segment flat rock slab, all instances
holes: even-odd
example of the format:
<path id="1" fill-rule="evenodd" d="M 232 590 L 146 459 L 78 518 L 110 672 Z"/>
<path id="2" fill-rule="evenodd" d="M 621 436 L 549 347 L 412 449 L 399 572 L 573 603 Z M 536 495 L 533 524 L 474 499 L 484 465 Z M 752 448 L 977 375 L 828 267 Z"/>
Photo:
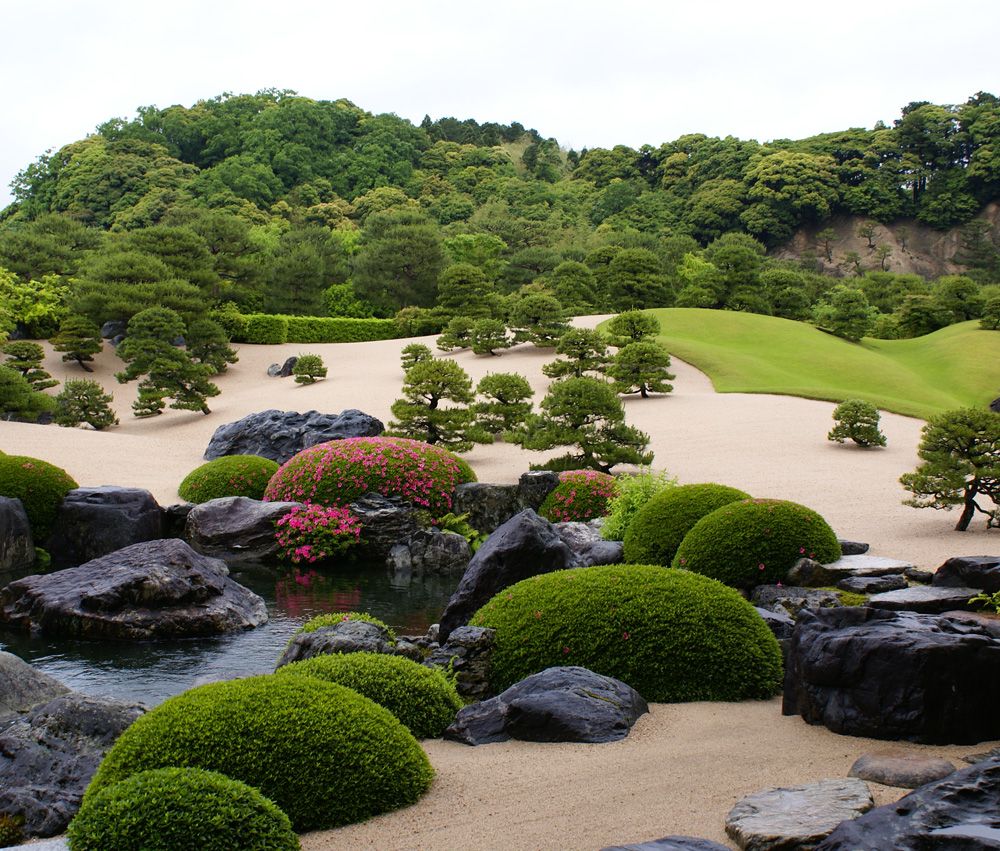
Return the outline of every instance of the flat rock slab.
<path id="1" fill-rule="evenodd" d="M 940 566 L 934 575 L 932 583 L 936 586 L 971 587 L 991 593 L 1000 592 L 1000 556 L 979 556 L 977 557 L 958 557 L 950 558 Z"/>
<path id="2" fill-rule="evenodd" d="M 279 550 L 275 532 L 275 524 L 278 519 L 303 504 L 296 502 L 265 502 L 241 496 L 231 496 L 206 501 L 193 507 L 186 515 L 184 537 L 198 553 L 220 559 L 233 566 L 255 565 L 276 557 Z"/>
<path id="3" fill-rule="evenodd" d="M 914 568 L 913 564 L 909 562 L 891 558 L 861 554 L 856 555 L 845 555 L 836 561 L 823 566 L 829 571 L 841 578 L 848 576 L 881 576 L 897 574 L 902 574 L 909 568 Z"/>
<path id="4" fill-rule="evenodd" d="M 836 588 L 850 592 L 864 594 L 878 594 L 908 588 L 909 584 L 904 576 L 899 574 L 894 574 L 883 576 L 852 576 L 839 580 L 836 584 Z"/>
<path id="5" fill-rule="evenodd" d="M 874 595 L 869 598 L 867 605 L 874 608 L 898 611 L 909 611 L 928 614 L 938 614 L 951 610 L 972 608 L 968 601 L 980 591 L 975 588 L 933 586 L 918 586 Z"/>
<path id="6" fill-rule="evenodd" d="M 727 847 L 706 839 L 688 836 L 672 835 L 655 840 L 634 844 L 606 847 L 600 851 L 730 851 Z"/>
<path id="7" fill-rule="evenodd" d="M 826 837 L 844 820 L 853 819 L 873 808 L 874 801 L 866 783 L 859 778 L 824 780 L 813 784 L 765 790 L 746 797 L 736 804 L 726 818 L 726 832 L 741 848 L 750 851 L 769 851 L 773 849 L 809 849 Z"/>
<path id="8" fill-rule="evenodd" d="M 954 765 L 946 759 L 904 753 L 869 753 L 861 756 L 852 766 L 848 772 L 850 776 L 892 787 L 914 789 L 927 783 L 942 779 L 955 771 Z"/>

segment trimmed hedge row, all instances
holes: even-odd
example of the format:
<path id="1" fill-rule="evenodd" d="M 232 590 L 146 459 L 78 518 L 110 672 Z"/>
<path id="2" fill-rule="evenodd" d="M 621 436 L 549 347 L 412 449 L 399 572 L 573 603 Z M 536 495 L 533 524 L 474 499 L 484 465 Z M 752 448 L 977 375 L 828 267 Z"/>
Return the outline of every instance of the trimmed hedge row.
<path id="1" fill-rule="evenodd" d="M 364 342 L 399 338 L 399 328 L 392 319 L 301 316 L 269 314 L 229 315 L 228 329 L 233 336 L 233 341 L 258 344 Z"/>

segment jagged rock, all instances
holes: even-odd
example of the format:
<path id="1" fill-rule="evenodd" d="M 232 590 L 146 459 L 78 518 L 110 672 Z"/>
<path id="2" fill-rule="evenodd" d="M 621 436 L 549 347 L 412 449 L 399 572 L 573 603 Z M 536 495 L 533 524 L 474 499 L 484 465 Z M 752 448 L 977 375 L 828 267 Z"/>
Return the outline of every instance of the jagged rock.
<path id="1" fill-rule="evenodd" d="M 525 509 L 493 532 L 474 555 L 456 590 L 449 601 L 439 623 L 441 641 L 446 642 L 452 630 L 467 623 L 470 617 L 500 590 L 531 576 L 574 566 L 573 553 L 548 521 L 540 517 L 532 509 Z"/>
<path id="2" fill-rule="evenodd" d="M 895 802 L 875 809 L 854 820 L 844 822 L 816 847 L 816 851 L 926 851 L 933 849 L 944 851 L 983 851 L 1000 848 L 1000 824 L 997 819 L 997 803 L 1000 799 L 1000 758 L 994 758 L 953 773 L 942 779 L 924 785 Z"/>
<path id="3" fill-rule="evenodd" d="M 491 533 L 523 508 L 520 499 L 520 491 L 518 485 L 502 485 L 476 482 L 459 484 L 455 490 L 452 511 L 457 515 L 468 514 L 467 521 L 477 531 Z"/>
<path id="4" fill-rule="evenodd" d="M 799 558 L 785 576 L 789 586 L 796 586 L 806 588 L 813 588 L 824 587 L 832 585 L 842 578 L 843 573 L 828 570 L 826 566 L 812 559 L 806 558 Z"/>
<path id="5" fill-rule="evenodd" d="M 127 322 L 120 320 L 108 320 L 101 326 L 100 333 L 101 337 L 105 339 L 112 339 L 119 336 L 124 337 L 127 330 Z"/>
<path id="6" fill-rule="evenodd" d="M 0 624 L 50 635 L 66 635 L 89 638 L 158 639 L 214 635 L 257 626 L 267 621 L 266 605 L 260 597 L 229 578 L 225 563 L 199 554 L 181 540 L 167 539 L 136 544 L 78 566 L 43 575 L 34 575 L 12 582 L 0 591 Z"/>
<path id="7" fill-rule="evenodd" d="M 970 764 L 974 764 L 991 759 L 1000 759 L 1000 747 L 996 747 L 988 751 L 971 754 L 962 757 L 963 761 Z"/>
<path id="8" fill-rule="evenodd" d="M 880 556 L 860 555 L 846 555 L 824 567 L 835 577 L 835 581 L 850 576 L 881 576 L 904 573 L 906 569 L 914 567 L 910 562 Z"/>
<path id="9" fill-rule="evenodd" d="M 854 593 L 867 594 L 878 594 L 908 588 L 908 583 L 902 575 L 895 574 L 884 576 L 853 576 L 842 579 L 836 583 L 836 587 L 842 590 Z"/>
<path id="10" fill-rule="evenodd" d="M 62 683 L 36 669 L 13 654 L 0 651 L 0 718 L 14 713 L 27 711 L 33 705 L 51 700 L 70 691 Z"/>
<path id="11" fill-rule="evenodd" d="M 836 733 L 882 739 L 904 739 L 935 744 L 980 742 L 1000 738 L 1000 639 L 981 625 L 948 617 L 856 607 L 803 610 L 791 640 L 786 668 L 783 714 L 800 714 L 809 723 L 822 724 Z"/>
<path id="12" fill-rule="evenodd" d="M 606 847 L 600 851 L 729 851 L 728 847 L 703 838 L 677 835 L 671 835 L 660 839 L 634 844 Z"/>
<path id="13" fill-rule="evenodd" d="M 358 620 L 345 620 L 333 625 L 319 628 L 311 632 L 299 632 L 294 635 L 285 649 L 277 664 L 278 668 L 289 663 L 326 654 L 361 652 L 378 653 L 395 655 L 394 646 L 387 631 L 378 625 Z"/>
<path id="14" fill-rule="evenodd" d="M 24 833 L 29 836 L 52 836 L 63 832 L 78 809 L 85 789 L 106 751 L 116 739 L 144 710 L 140 705 L 105 700 L 71 692 L 34 707 L 26 714 L 9 723 L 0 734 L 0 812 L 24 816 Z"/>
<path id="15" fill-rule="evenodd" d="M 29 521 L 22 503 L 20 499 L 0 496 L 0 574 L 30 569 L 35 560 L 35 549 Z"/>
<path id="16" fill-rule="evenodd" d="M 162 525 L 164 538 L 183 538 L 187 517 L 195 504 L 186 502 L 173 504 L 162 508 Z"/>
<path id="17" fill-rule="evenodd" d="M 283 463 L 302 450 L 317 444 L 338 439 L 381 435 L 384 429 L 382 422 L 356 409 L 348 409 L 338 415 L 324 414 L 313 411 L 302 413 L 271 410 L 251 414 L 237 421 L 219 426 L 213 435 L 203 457 L 207 460 L 238 454 L 258 455 Z"/>
<path id="18" fill-rule="evenodd" d="M 749 851 L 769 851 L 773 849 L 808 849 L 827 836 L 845 819 L 853 819 L 873 808 L 874 802 L 866 783 L 857 778 L 823 780 L 812 784 L 764 790 L 744 798 L 733 807 L 726 819 L 726 832 L 740 848 Z"/>
<path id="19" fill-rule="evenodd" d="M 400 580 L 426 576 L 460 576 L 466 568 L 472 556 L 471 546 L 463 536 L 450 532 L 444 532 L 435 528 L 420 529 L 412 535 L 407 542 L 394 545 L 387 556 L 386 564 L 392 574 Z"/>
<path id="20" fill-rule="evenodd" d="M 941 565 L 933 576 L 932 585 L 943 587 L 970 587 L 992 593 L 1000 592 L 1000 556 L 984 556 L 974 557 L 952 557 Z"/>
<path id="21" fill-rule="evenodd" d="M 349 505 L 362 524 L 361 541 L 375 558 L 385 559 L 396 545 L 410 540 L 420 529 L 416 515 L 415 505 L 400 497 L 387 497 L 377 493 L 368 493 Z"/>
<path id="22" fill-rule="evenodd" d="M 546 498 L 559 484 L 559 478 L 557 473 L 550 471 L 538 470 L 524 473 L 519 477 L 518 488 L 519 500 L 522 509 L 527 508 L 537 512 Z"/>
<path id="23" fill-rule="evenodd" d="M 954 765 L 945 759 L 909 753 L 867 753 L 858 758 L 849 770 L 849 776 L 857 777 L 863 780 L 900 788 L 914 789 L 927 783 L 942 779 L 955 771 Z"/>
<path id="24" fill-rule="evenodd" d="M 424 663 L 426 666 L 451 671 L 454 676 L 457 691 L 466 700 L 481 700 L 491 695 L 488 678 L 490 660 L 495 644 L 495 630 L 481 627 L 461 626 L 452 631 L 447 641 L 432 651 Z M 428 638 L 432 637 L 434 626 L 428 632 Z"/>
<path id="25" fill-rule="evenodd" d="M 624 559 L 622 542 L 603 540 L 600 529 L 603 524 L 599 519 L 588 522 L 560 522 L 552 525 L 559 536 L 572 552 L 574 557 L 573 566 L 582 567 L 601 565 L 620 564 Z"/>
<path id="26" fill-rule="evenodd" d="M 839 596 L 833 592 L 793 586 L 775 585 L 762 585 L 755 588 L 751 595 L 751 602 L 757 607 L 783 612 L 796 619 L 802 610 L 808 608 L 812 609 L 830 607 L 837 607 L 841 605 Z"/>
<path id="27" fill-rule="evenodd" d="M 994 637 L 1000 638 L 1000 618 L 995 613 L 988 611 L 965 611 L 955 610 L 943 612 L 941 616 L 958 623 L 966 623 L 981 628 Z"/>
<path id="28" fill-rule="evenodd" d="M 110 486 L 76 488 L 68 492 L 59 509 L 46 547 L 50 554 L 53 568 L 72 567 L 134 544 L 162 538 L 163 527 L 161 508 L 148 490 L 137 488 Z"/>
<path id="29" fill-rule="evenodd" d="M 859 555 L 867 553 L 869 549 L 869 543 L 850 541 L 851 540 L 838 539 L 842 555 Z"/>
<path id="30" fill-rule="evenodd" d="M 777 639 L 781 640 L 790 638 L 795 626 L 795 621 L 785 610 L 780 608 L 773 610 L 755 606 L 755 608 Z"/>
<path id="31" fill-rule="evenodd" d="M 265 502 L 240 496 L 214 499 L 194 506 L 187 515 L 184 536 L 193 549 L 202 554 L 221 559 L 231 566 L 255 565 L 275 557 L 279 549 L 275 533 L 275 522 L 300 504 L 296 502 Z"/>
<path id="32" fill-rule="evenodd" d="M 923 584 L 931 584 L 933 580 L 934 572 L 917 567 L 912 567 L 905 569 L 903 575 L 912 582 Z"/>
<path id="33" fill-rule="evenodd" d="M 975 607 L 967 602 L 980 591 L 973 588 L 931 586 L 915 586 L 873 595 L 869 598 L 867 605 L 876 608 L 897 611 L 907 611 L 931 614 L 936 614 L 951 610 L 958 610 Z"/>
<path id="34" fill-rule="evenodd" d="M 298 356 L 291 356 L 285 360 L 283 364 L 271 364 L 267 369 L 268 376 L 273 377 L 288 377 L 292 375 L 295 366 L 298 360 Z"/>

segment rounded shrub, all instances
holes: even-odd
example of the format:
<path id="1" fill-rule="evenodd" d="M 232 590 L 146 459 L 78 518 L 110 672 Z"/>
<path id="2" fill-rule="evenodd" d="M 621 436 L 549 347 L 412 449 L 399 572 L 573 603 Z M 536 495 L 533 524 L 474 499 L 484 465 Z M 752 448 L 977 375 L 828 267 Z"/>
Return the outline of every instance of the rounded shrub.
<path id="1" fill-rule="evenodd" d="M 437 517 L 450 511 L 455 486 L 477 480 L 469 465 L 447 450 L 412 439 L 392 437 L 359 437 L 333 441 L 305 449 L 281 466 L 272 477 L 264 494 L 264 500 L 315 503 L 330 506 L 344 506 L 371 491 L 387 496 L 400 496 L 428 510 Z"/>
<path id="2" fill-rule="evenodd" d="M 365 612 L 333 612 L 314 616 L 299 628 L 295 633 L 311 633 L 321 628 L 334 626 L 344 621 L 353 620 L 372 624 L 385 631 L 390 642 L 395 643 L 396 636 L 393 630 L 383 621 Z"/>
<path id="3" fill-rule="evenodd" d="M 472 617 L 471 625 L 496 629 L 496 646 L 491 660 L 490 683 L 499 692 L 527 676 L 551 666 L 579 665 L 628 683 L 649 701 L 666 702 L 768 698 L 777 692 L 781 679 L 781 654 L 775 637 L 752 606 L 736 591 L 704 576 L 654 565 L 617 565 L 557 571 L 529 578 L 501 591 Z"/>
<path id="4" fill-rule="evenodd" d="M 195 767 L 219 772 L 254 787 L 284 810 L 297 832 L 353 823 L 415 802 L 429 787 L 434 773 L 425 754 L 409 731 L 386 709 L 350 689 L 309 677 L 267 675 L 204 685 L 175 696 L 136 720 L 119 738 L 105 756 L 84 796 L 85 804 L 105 787 L 145 770 L 167 767 Z"/>
<path id="5" fill-rule="evenodd" d="M 269 481 L 279 467 L 278 463 L 270 459 L 254 455 L 233 455 L 218 458 L 201 465 L 187 475 L 178 488 L 179 497 L 189 502 L 202 503 L 219 497 L 242 496 L 258 500 L 262 498 Z"/>
<path id="6" fill-rule="evenodd" d="M 654 496 L 639 509 L 628 526 L 623 543 L 625 563 L 670 565 L 681 542 L 700 519 L 726 504 L 749 498 L 749 494 L 735 488 L 708 483 L 684 485 L 667 489 Z"/>
<path id="7" fill-rule="evenodd" d="M 672 477 L 665 471 L 647 471 L 618 477 L 616 494 L 609 502 L 607 508 L 607 516 L 601 530 L 602 537 L 607 540 L 623 541 L 629 526 L 640 509 L 654 497 L 666 490 L 677 486 L 676 478 Z"/>
<path id="8" fill-rule="evenodd" d="M 539 514 L 552 522 L 583 521 L 607 515 L 609 502 L 615 495 L 617 491 L 616 479 L 608 474 L 592 470 L 574 470 L 560 473 L 558 485 L 547 496 L 540 507 Z"/>
<path id="9" fill-rule="evenodd" d="M 25 509 L 35 541 L 41 543 L 49 536 L 59 508 L 67 493 L 78 486 L 77 482 L 62 469 L 44 461 L 28 456 L 0 455 L 0 496 L 20 499 Z"/>
<path id="10" fill-rule="evenodd" d="M 298 851 L 300 844 L 287 815 L 256 789 L 216 772 L 193 768 L 163 768 L 138 773 L 89 795 L 69 826 L 68 837 L 73 851 L 107 851 L 111 849 L 146 849 L 154 851 L 179 851 L 196 847 L 205 851 Z"/>
<path id="11" fill-rule="evenodd" d="M 292 663 L 278 669 L 278 675 L 305 675 L 351 688 L 389 710 L 418 738 L 438 738 L 452 721 L 463 703 L 454 686 L 441 671 L 429 668 L 403 657 L 377 653 L 355 652 L 344 654 L 327 654 Z"/>
<path id="12" fill-rule="evenodd" d="M 807 557 L 825 564 L 837 560 L 842 552 L 834 531 L 818 513 L 795 502 L 767 499 L 748 499 L 723 506 L 700 520 L 683 540 L 673 560 L 673 566 L 714 578 L 736 588 L 748 589 L 760 584 L 771 584 L 782 580 L 798 559 Z"/>

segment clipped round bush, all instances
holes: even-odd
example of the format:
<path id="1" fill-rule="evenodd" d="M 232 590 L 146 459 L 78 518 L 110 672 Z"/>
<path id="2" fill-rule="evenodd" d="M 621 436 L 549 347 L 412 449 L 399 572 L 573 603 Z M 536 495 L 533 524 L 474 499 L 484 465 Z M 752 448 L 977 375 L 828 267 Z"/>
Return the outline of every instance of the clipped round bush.
<path id="1" fill-rule="evenodd" d="M 438 738 L 452 721 L 463 703 L 451 681 L 440 671 L 426 667 L 404 657 L 377 653 L 356 652 L 344 654 L 327 654 L 292 663 L 279 668 L 278 675 L 304 675 L 339 684 L 354 690 L 389 710 L 418 738 Z"/>
<path id="2" fill-rule="evenodd" d="M 683 540 L 673 560 L 673 566 L 709 576 L 736 588 L 748 589 L 760 584 L 771 584 L 781 581 L 799 558 L 807 557 L 823 563 L 835 561 L 841 556 L 841 549 L 834 531 L 818 513 L 795 502 L 766 499 L 748 499 L 725 505 L 700 520 Z"/>
<path id="3" fill-rule="evenodd" d="M 551 666 L 579 665 L 628 683 L 650 702 L 679 702 L 703 700 L 729 701 L 772 697 L 780 686 L 782 667 L 778 641 L 752 606 L 736 591 L 704 576 L 654 565 L 615 565 L 558 571 L 529 578 L 501 591 L 472 617 L 471 625 L 496 629 L 496 646 L 491 660 L 490 683 L 497 692 L 528 676 Z"/>
<path id="4" fill-rule="evenodd" d="M 541 505 L 538 514 L 552 522 L 585 521 L 607 514 L 609 501 L 615 496 L 617 489 L 615 478 L 608 474 L 592 470 L 575 470 L 559 473 L 559 484 L 550 492 Z"/>
<path id="5" fill-rule="evenodd" d="M 179 851 L 196 847 L 202 851 L 295 851 L 301 846 L 286 814 L 256 789 L 216 772 L 193 768 L 163 768 L 138 773 L 89 795 L 69 826 L 68 837 L 73 851 L 107 851 L 111 849 L 147 849 L 151 851 Z"/>
<path id="6" fill-rule="evenodd" d="M 241 496 L 257 500 L 261 499 L 271 478 L 278 469 L 278 463 L 270 459 L 254 455 L 232 455 L 218 458 L 201 465 L 187 475 L 178 488 L 179 497 L 189 502 L 198 504 L 222 497 Z"/>
<path id="7" fill-rule="evenodd" d="M 447 450 L 412 439 L 392 437 L 359 437 L 333 441 L 305 449 L 281 466 L 270 480 L 263 498 L 272 501 L 294 501 L 341 507 L 372 491 L 387 496 L 400 496 L 428 510 L 437 517 L 450 511 L 455 486 L 477 480 L 470 467 Z"/>
<path id="8" fill-rule="evenodd" d="M 254 787 L 284 810 L 297 832 L 353 823 L 415 802 L 429 787 L 434 773 L 425 754 L 409 731 L 386 709 L 350 689 L 313 678 L 269 675 L 206 684 L 175 696 L 136 720 L 117 740 L 105 756 L 84 796 L 85 804 L 103 788 L 145 770 L 166 767 L 196 767 L 219 772 Z"/>
<path id="9" fill-rule="evenodd" d="M 625 563 L 670 565 L 683 539 L 699 520 L 726 504 L 749 498 L 749 494 L 732 487 L 709 483 L 684 485 L 667 489 L 651 498 L 636 514 L 627 528 L 623 543 Z"/>
<path id="10" fill-rule="evenodd" d="M 78 486 L 77 482 L 62 469 L 44 461 L 28 456 L 0 455 L 0 496 L 20 499 L 24 507 L 36 542 L 41 543 L 49 536 L 59 508 L 67 493 Z"/>

